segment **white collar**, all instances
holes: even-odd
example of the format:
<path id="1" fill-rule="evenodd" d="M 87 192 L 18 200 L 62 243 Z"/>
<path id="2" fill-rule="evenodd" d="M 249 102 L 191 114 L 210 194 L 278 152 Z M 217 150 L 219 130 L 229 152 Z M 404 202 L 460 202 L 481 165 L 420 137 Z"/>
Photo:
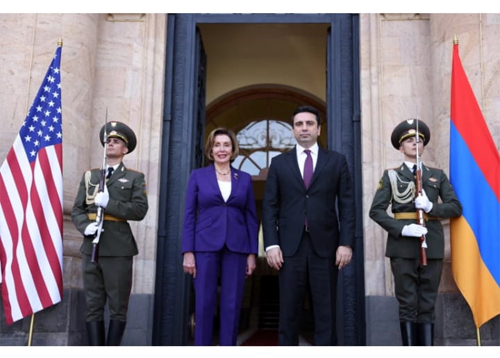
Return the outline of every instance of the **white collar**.
<path id="1" fill-rule="evenodd" d="M 409 161 L 404 161 L 404 162 L 409 169 L 412 170 L 413 170 L 414 165 L 415 165 L 417 164 Z M 420 162 L 420 169 L 422 169 L 423 164 L 424 163 Z"/>
<path id="2" fill-rule="evenodd" d="M 317 154 L 319 150 L 319 147 L 317 143 L 316 143 L 308 149 L 313 153 L 311 154 Z M 296 146 L 297 154 L 299 154 L 303 153 L 306 148 L 305 148 L 301 146 L 297 143 Z"/>

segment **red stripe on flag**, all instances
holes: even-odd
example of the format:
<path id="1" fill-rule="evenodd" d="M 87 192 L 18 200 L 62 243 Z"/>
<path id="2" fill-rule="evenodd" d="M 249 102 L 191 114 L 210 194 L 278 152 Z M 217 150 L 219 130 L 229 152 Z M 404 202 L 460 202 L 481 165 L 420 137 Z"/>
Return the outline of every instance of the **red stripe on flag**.
<path id="1" fill-rule="evenodd" d="M 454 45 L 453 52 L 452 72 L 451 103 L 451 119 L 464 140 L 478 165 L 497 198 L 500 202 L 500 187 L 497 176 L 500 171 L 500 162 L 498 152 L 485 121 L 482 113 L 464 70 L 458 52 L 458 45 Z"/>

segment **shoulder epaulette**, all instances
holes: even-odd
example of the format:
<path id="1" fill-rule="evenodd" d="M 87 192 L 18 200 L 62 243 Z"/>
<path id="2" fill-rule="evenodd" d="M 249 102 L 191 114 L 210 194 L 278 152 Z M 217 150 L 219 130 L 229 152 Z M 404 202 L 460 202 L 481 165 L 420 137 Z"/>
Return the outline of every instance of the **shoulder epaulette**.
<path id="1" fill-rule="evenodd" d="M 144 174 L 143 173 L 137 170 L 133 169 L 126 168 L 126 170 L 132 172 L 140 174 Z"/>

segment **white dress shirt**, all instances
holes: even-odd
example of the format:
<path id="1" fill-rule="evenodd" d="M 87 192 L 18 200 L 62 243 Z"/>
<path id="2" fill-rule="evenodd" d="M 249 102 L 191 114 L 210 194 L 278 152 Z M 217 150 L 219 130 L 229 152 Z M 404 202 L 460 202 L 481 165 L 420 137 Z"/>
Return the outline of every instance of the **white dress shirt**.
<path id="1" fill-rule="evenodd" d="M 296 144 L 296 151 L 298 164 L 302 177 L 304 176 L 304 166 L 307 155 L 304 151 L 306 148 L 303 147 L 298 144 Z M 315 143 L 309 150 L 311 151 L 311 155 L 313 162 L 313 172 L 314 170 L 317 162 L 319 147 L 317 143 Z"/>
<path id="2" fill-rule="evenodd" d="M 226 203 L 231 193 L 231 181 L 222 181 L 218 180 L 218 184 L 223 198 Z"/>

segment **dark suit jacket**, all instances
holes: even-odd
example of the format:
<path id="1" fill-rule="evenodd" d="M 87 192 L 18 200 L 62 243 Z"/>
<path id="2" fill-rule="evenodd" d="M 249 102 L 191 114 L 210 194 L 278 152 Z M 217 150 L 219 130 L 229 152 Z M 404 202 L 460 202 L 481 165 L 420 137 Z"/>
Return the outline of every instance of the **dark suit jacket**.
<path id="1" fill-rule="evenodd" d="M 122 162 L 107 181 L 107 186 L 110 199 L 104 213 L 125 220 L 142 220 L 146 215 L 148 207 L 144 174 L 139 172 L 127 169 Z M 99 250 L 99 256 L 132 256 L 138 254 L 137 246 L 128 222 L 105 221 L 103 225 L 103 231 L 100 237 Z M 97 192 L 100 175 L 100 170 L 96 168 L 89 171 L 91 176 L 87 178 L 85 173 L 80 183 L 72 210 L 72 219 L 76 227 L 83 235 L 86 227 L 95 220 L 90 220 L 87 214 L 98 212 L 93 200 Z M 92 244 L 93 236 L 85 236 L 80 251 L 89 256 L 92 252 Z"/>
<path id="2" fill-rule="evenodd" d="M 393 188 L 389 176 L 389 171 L 393 171 L 403 180 L 398 180 L 395 186 L 400 193 L 404 192 L 415 179 L 410 169 L 404 163 L 397 168 L 385 170 L 381 179 L 369 213 L 370 217 L 388 232 L 388 238 L 386 252 L 387 257 L 411 258 L 418 259 L 420 244 L 418 238 L 404 237 L 400 234 L 404 226 L 413 223 L 417 223 L 417 220 L 397 220 L 386 212 L 390 204 L 392 213 L 401 213 L 416 212 L 414 199 L 407 203 L 400 203 L 393 200 Z M 425 222 L 428 232 L 426 236 L 427 247 L 427 258 L 432 259 L 442 259 L 444 255 L 444 234 L 442 225 L 439 219 L 444 218 L 459 217 L 462 213 L 462 207 L 445 173 L 440 169 L 433 168 L 423 165 L 422 172 L 422 186 L 429 199 L 434 205 L 428 216 L 438 220 L 429 220 Z"/>
<path id="3" fill-rule="evenodd" d="M 226 245 L 231 251 L 248 254 L 258 254 L 258 223 L 251 175 L 231 167 L 231 194 L 225 203 L 219 188 L 214 166 L 212 164 L 206 167 L 194 170 L 190 176 L 186 192 L 186 200 L 183 230 L 182 252 L 208 252 L 219 251 Z"/>
<path id="4" fill-rule="evenodd" d="M 263 206 L 263 227 L 265 248 L 271 245 L 279 245 L 285 256 L 293 256 L 298 248 L 303 234 L 306 212 L 313 248 L 318 255 L 325 258 L 333 258 L 339 245 L 354 247 L 355 211 L 354 192 L 350 173 L 345 156 L 335 151 L 329 151 L 319 148 L 317 162 L 309 188 L 306 189 L 297 163 L 296 148 L 273 158 L 267 176 Z"/>

